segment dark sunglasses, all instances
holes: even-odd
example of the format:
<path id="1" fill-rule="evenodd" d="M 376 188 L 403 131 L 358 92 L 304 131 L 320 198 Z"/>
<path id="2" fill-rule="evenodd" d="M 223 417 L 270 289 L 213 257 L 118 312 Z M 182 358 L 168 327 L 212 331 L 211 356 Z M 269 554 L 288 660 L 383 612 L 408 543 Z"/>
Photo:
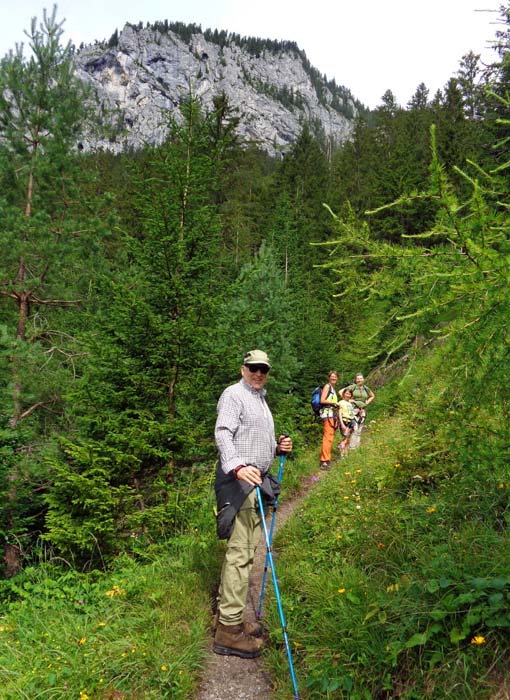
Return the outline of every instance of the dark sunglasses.
<path id="1" fill-rule="evenodd" d="M 259 371 L 264 375 L 268 373 L 270 368 L 266 365 L 260 364 L 249 364 L 245 365 L 249 370 L 252 373 Z"/>

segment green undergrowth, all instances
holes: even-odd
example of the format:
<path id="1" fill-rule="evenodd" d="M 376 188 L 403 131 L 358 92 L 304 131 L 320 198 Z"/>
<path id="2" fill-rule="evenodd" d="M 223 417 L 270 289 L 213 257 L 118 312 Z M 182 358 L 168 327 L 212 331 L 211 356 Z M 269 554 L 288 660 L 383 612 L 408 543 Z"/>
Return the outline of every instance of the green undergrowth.
<path id="1" fill-rule="evenodd" d="M 497 681 L 509 663 L 510 597 L 510 481 L 505 455 L 499 457 L 489 431 L 471 441 L 462 403 L 437 369 L 440 358 L 432 356 L 423 360 L 419 373 L 389 382 L 378 393 L 360 448 L 335 463 L 277 537 L 279 584 L 301 699 L 333 698 L 355 700 L 401 699 L 466 700 L 496 697 Z M 273 642 L 265 658 L 276 680 L 275 699 L 294 697 L 277 609 L 273 600 L 269 606 L 268 621 Z M 491 416 L 479 412 L 478 417 L 490 426 Z"/>
<path id="2" fill-rule="evenodd" d="M 196 589 L 204 590 L 190 570 L 187 554 L 181 551 L 160 558 L 142 567 L 120 561 L 110 576 L 88 574 L 85 578 L 72 572 L 48 575 L 44 567 L 26 571 L 17 589 L 18 599 L 10 605 L 0 624 L 0 669 L 2 677 L 2 696 L 5 700 L 42 697 L 103 698 L 112 697 L 147 698 L 161 698 L 171 693 L 178 697 L 189 697 L 191 682 L 189 670 L 197 667 L 201 658 L 201 644 L 207 622 L 204 613 L 205 604 L 196 606 Z"/>
<path id="3" fill-rule="evenodd" d="M 212 537 L 202 536 L 195 532 L 158 547 L 152 547 L 135 558 L 120 557 L 108 573 L 95 571 L 84 574 L 50 563 L 30 567 L 13 580 L 3 583 L 0 622 L 0 697 L 4 700 L 51 698 L 79 700 L 125 700 L 173 698 L 189 699 L 193 694 L 199 674 L 210 626 L 210 590 L 217 573 L 218 553 Z"/>
<path id="4" fill-rule="evenodd" d="M 201 495 L 203 502 L 195 526 L 183 535 L 158 545 L 134 540 L 132 553 L 116 559 L 107 571 L 78 572 L 61 560 L 41 555 L 41 561 L 24 569 L 16 578 L 0 581 L 0 700 L 37 700 L 41 698 L 57 700 L 157 700 L 189 700 L 196 692 L 210 641 L 213 598 L 219 579 L 225 544 L 216 539 L 212 479 Z M 312 465 L 293 456 L 285 461 L 282 500 L 298 492 L 312 471 Z M 279 464 L 276 460 L 273 470 L 277 474 Z"/>

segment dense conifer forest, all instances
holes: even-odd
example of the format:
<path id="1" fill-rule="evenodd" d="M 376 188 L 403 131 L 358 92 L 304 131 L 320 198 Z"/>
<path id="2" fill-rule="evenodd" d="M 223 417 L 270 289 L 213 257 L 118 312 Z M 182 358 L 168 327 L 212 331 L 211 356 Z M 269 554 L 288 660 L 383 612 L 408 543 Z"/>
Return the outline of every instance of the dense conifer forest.
<path id="1" fill-rule="evenodd" d="M 122 563 L 143 560 L 150 548 L 175 547 L 202 526 L 215 458 L 213 435 L 217 397 L 237 377 L 244 352 L 254 346 L 266 349 L 274 365 L 268 390 L 276 424 L 295 438 L 297 458 L 316 462 L 320 437 L 308 404 L 312 389 L 334 367 L 345 384 L 359 370 L 369 377 L 379 396 L 377 419 L 381 424 L 401 415 L 400 435 L 413 434 L 412 450 L 398 455 L 399 470 L 378 476 L 377 489 L 392 489 L 402 505 L 410 495 L 449 493 L 449 510 L 438 532 L 448 530 L 453 539 L 466 523 L 493 534 L 463 553 L 462 572 L 478 580 L 476 591 L 459 589 L 429 622 L 415 631 L 422 637 L 395 641 L 378 677 L 357 685 L 353 678 L 370 664 L 367 650 L 354 652 L 352 675 L 333 675 L 334 658 L 298 659 L 298 673 L 310 679 L 302 697 L 363 698 L 474 697 L 468 693 L 426 695 L 426 686 L 412 690 L 413 652 L 426 647 L 448 615 L 459 615 L 446 632 L 451 642 L 468 639 L 476 623 L 463 625 L 461 614 L 469 608 L 486 636 L 497 640 L 496 652 L 482 667 L 508 660 L 510 580 L 502 562 L 507 551 L 510 510 L 509 232 L 510 10 L 502 6 L 493 65 L 484 66 L 472 52 L 461 59 L 457 73 L 434 95 L 421 83 L 407 106 L 398 105 L 390 90 L 382 97 L 380 107 L 356 120 L 352 139 L 329 155 L 306 126 L 285 157 L 276 161 L 236 136 L 237 114 L 221 94 L 208 114 L 192 98 L 182 106 L 182 123 L 170 120 L 170 138 L 161 146 L 121 155 L 79 150 L 80 133 L 93 117 L 87 110 L 86 90 L 72 72 L 73 47 L 62 46 L 58 20 L 50 14 L 30 31 L 33 55 L 11 52 L 0 63 L 0 466 L 2 599 L 7 607 L 25 599 L 27 575 L 50 561 L 65 561 L 72 574 L 97 577 Z M 396 610 L 381 601 L 369 610 L 382 624 L 395 624 Z M 424 587 L 429 597 L 454 583 L 435 575 Z M 190 697 L 190 687 L 181 682 L 159 697 Z M 436 646 L 427 661 L 431 669 L 453 651 Z M 316 522 L 332 512 L 317 505 Z M 481 575 L 493 555 L 496 568 Z M 482 678 L 475 663 L 466 672 Z M 11 692 L 5 698 L 38 697 Z M 1 657 L 2 672 L 13 663 Z"/>

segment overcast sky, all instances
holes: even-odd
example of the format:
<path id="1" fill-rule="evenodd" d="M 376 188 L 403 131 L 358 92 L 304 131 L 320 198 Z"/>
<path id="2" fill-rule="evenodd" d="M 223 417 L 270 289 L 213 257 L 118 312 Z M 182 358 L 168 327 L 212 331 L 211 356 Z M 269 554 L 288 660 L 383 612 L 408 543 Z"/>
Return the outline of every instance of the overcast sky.
<path id="1" fill-rule="evenodd" d="M 365 0 L 311 0 L 303 4 L 294 0 L 138 0 L 60 0 L 57 4 L 57 17 L 64 20 L 64 41 L 70 40 L 76 45 L 107 39 L 127 21 L 135 24 L 165 20 L 199 24 L 202 28 L 223 29 L 246 36 L 295 41 L 305 52 L 311 64 L 327 77 L 348 88 L 356 98 L 372 109 L 380 104 L 382 95 L 390 88 L 399 103 L 405 107 L 421 81 L 429 88 L 431 97 L 457 72 L 462 56 L 471 50 L 488 60 L 494 57 L 490 47 L 498 27 L 499 7 L 507 4 L 508 0 Z M 52 9 L 54 3 L 41 0 L 0 0 L 0 56 L 4 56 L 17 42 L 26 40 L 23 31 L 28 28 L 33 15 L 42 20 L 43 8 Z"/>

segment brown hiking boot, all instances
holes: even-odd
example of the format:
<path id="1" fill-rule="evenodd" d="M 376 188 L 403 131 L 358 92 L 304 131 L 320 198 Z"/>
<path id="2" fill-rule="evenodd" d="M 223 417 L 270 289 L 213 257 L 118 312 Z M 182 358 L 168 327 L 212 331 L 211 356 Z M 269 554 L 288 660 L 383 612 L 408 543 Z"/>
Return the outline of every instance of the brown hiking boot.
<path id="1" fill-rule="evenodd" d="M 250 635 L 256 637 L 262 637 L 264 632 L 264 628 L 262 624 L 257 620 L 249 621 L 245 620 L 243 623 L 243 630 L 246 635 Z M 214 617 L 213 626 L 213 634 L 215 634 L 218 627 L 219 621 L 219 614 L 220 613 L 216 612 Z"/>
<path id="2" fill-rule="evenodd" d="M 260 622 L 256 621 L 245 621 L 243 624 L 245 634 L 255 637 L 262 637 L 264 630 L 263 626 Z"/>
<path id="3" fill-rule="evenodd" d="M 227 626 L 219 622 L 217 628 L 213 645 L 213 651 L 218 654 L 225 655 L 235 655 L 244 658 L 254 658 L 260 655 L 262 650 L 262 639 L 253 637 L 245 633 L 242 624 Z"/>

